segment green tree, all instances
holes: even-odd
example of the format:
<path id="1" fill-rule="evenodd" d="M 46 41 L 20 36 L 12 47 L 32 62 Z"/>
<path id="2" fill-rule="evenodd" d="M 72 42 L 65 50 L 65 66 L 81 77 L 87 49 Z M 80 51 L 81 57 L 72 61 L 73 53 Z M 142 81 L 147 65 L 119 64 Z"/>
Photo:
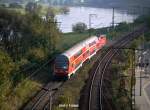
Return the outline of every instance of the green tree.
<path id="1" fill-rule="evenodd" d="M 80 33 L 84 32 L 87 28 L 87 25 L 85 23 L 79 22 L 78 23 L 72 26 L 72 30 L 75 32 L 79 32 Z"/>
<path id="2" fill-rule="evenodd" d="M 16 55 L 17 51 L 19 51 L 17 47 L 19 47 L 19 38 L 21 38 L 20 32 L 19 31 L 21 27 L 22 16 L 18 14 L 17 13 L 12 11 L 8 11 L 4 9 L 0 9 L 0 26 L 1 30 L 0 31 L 1 41 L 0 41 L 2 45 L 2 48 L 7 51 L 9 55 L 15 59 L 14 55 Z"/>
<path id="3" fill-rule="evenodd" d="M 6 52 L 4 52 L 0 50 L 0 83 L 1 85 L 3 81 L 4 82 L 6 80 L 8 80 L 9 76 L 10 76 L 12 71 L 14 67 L 14 63 L 13 62 Z"/>
<path id="4" fill-rule="evenodd" d="M 47 17 L 47 19 L 43 20 L 38 14 L 34 13 L 30 14 L 28 13 L 24 15 L 11 11 L 7 11 L 2 9 L 0 12 L 0 17 L 1 17 L 0 21 L 0 25 L 1 29 L 0 32 L 2 48 L 7 51 L 10 56 L 15 60 L 18 60 L 23 57 L 28 57 L 30 50 L 32 48 L 40 50 L 42 49 L 42 54 L 43 52 L 46 59 L 48 55 L 52 54 L 56 50 L 55 48 L 59 40 L 60 33 L 57 27 L 57 24 L 53 17 Z"/>
<path id="5" fill-rule="evenodd" d="M 0 102 L 4 99 L 5 95 L 9 92 L 8 91 L 11 87 L 11 77 L 13 70 L 14 72 L 15 66 L 13 62 L 7 53 L 1 50 L 0 51 Z"/>
<path id="6" fill-rule="evenodd" d="M 38 62 L 39 63 L 46 59 L 55 52 L 56 48 L 57 43 L 58 44 L 60 35 L 59 30 L 58 30 L 56 21 L 52 17 L 48 17 L 48 18 L 43 20 L 37 13 L 27 13 L 23 15 L 19 13 L 10 10 L 0 9 L 0 29 L 1 27 L 0 34 L 0 84 L 0 109 L 4 109 L 2 107 L 3 104 L 5 106 L 7 102 L 8 98 L 13 97 L 14 97 L 11 92 L 17 90 L 15 89 L 26 76 L 27 75 L 23 74 L 25 72 L 15 72 L 22 70 L 21 67 L 22 67 L 24 63 L 29 64 Z M 25 88 L 21 89 L 21 91 Z M 17 94 L 20 93 L 19 91 Z"/>

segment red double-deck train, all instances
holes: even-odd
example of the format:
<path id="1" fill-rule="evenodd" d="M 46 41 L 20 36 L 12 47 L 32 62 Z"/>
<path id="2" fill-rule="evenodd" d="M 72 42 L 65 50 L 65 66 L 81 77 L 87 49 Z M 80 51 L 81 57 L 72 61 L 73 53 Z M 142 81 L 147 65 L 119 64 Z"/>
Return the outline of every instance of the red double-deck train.
<path id="1" fill-rule="evenodd" d="M 100 35 L 99 37 L 95 36 L 88 38 L 85 40 L 77 44 L 68 50 L 56 57 L 54 65 L 54 75 L 58 77 L 64 77 L 71 78 L 69 77 L 73 74 L 82 66 L 83 62 L 84 62 L 89 59 L 94 55 L 95 55 L 97 51 L 103 47 L 106 43 L 106 36 L 104 35 Z"/>

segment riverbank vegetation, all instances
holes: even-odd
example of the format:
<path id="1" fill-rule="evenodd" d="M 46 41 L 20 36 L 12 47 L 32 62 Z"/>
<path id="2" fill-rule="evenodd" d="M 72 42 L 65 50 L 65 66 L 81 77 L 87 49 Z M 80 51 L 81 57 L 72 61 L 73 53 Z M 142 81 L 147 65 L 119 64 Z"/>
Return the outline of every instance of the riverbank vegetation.
<path id="1" fill-rule="evenodd" d="M 79 22 L 77 23 L 73 25 L 72 24 L 72 28 L 73 32 L 81 33 L 86 31 L 84 30 L 87 30 L 87 25 L 85 23 Z"/>
<path id="2" fill-rule="evenodd" d="M 11 10 L 16 11 L 22 14 L 26 14 L 26 11 L 37 11 L 38 13 L 38 15 L 42 16 L 46 16 L 48 12 L 49 13 L 54 14 L 54 15 L 59 14 L 66 14 L 70 11 L 69 7 L 65 6 L 50 6 L 45 4 L 33 2 L 29 2 L 21 4 L 16 2 L 12 3 L 14 2 L 10 3 L 0 3 L 0 7 L 3 8 L 8 9 L 6 10 Z"/>

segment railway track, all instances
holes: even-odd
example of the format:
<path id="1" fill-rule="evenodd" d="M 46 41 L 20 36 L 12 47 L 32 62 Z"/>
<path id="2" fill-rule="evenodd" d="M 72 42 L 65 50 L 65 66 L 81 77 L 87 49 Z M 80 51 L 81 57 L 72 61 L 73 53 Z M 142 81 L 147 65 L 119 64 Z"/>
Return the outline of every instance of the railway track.
<path id="1" fill-rule="evenodd" d="M 106 50 L 106 54 L 102 57 L 104 58 L 99 57 L 99 60 L 95 63 L 97 63 L 97 65 L 93 72 L 89 74 L 92 74 L 92 78 L 91 76 L 88 82 L 87 81 L 87 86 L 85 91 L 85 95 L 82 96 L 83 100 L 79 103 L 83 103 L 81 104 L 80 105 L 80 109 L 83 110 L 103 110 L 103 104 L 102 100 L 103 96 L 103 79 L 106 71 L 112 59 L 116 54 L 119 51 L 116 49 L 114 50 L 113 48 L 120 48 L 125 46 L 131 42 L 134 39 L 140 35 L 145 31 L 148 29 L 145 26 L 138 29 L 133 32 L 132 32 L 125 36 L 121 39 L 119 40 L 115 43 L 109 48 Z"/>
<path id="2" fill-rule="evenodd" d="M 41 88 L 41 90 L 34 98 L 33 97 L 31 101 L 30 99 L 30 102 L 25 106 L 24 110 L 43 110 L 48 102 L 49 102 L 51 96 L 52 97 L 56 92 L 57 91 L 52 91 L 53 89 L 58 88 L 62 86 L 64 82 L 63 81 L 61 82 L 49 82 L 45 87 Z"/>
<path id="3" fill-rule="evenodd" d="M 58 88 L 59 88 L 63 85 L 64 81 L 58 81 L 60 82 L 56 81 L 53 81 L 51 78 L 51 81 L 43 86 L 39 87 L 40 89 L 40 91 L 36 94 L 35 95 L 35 96 L 30 99 L 28 103 L 27 101 L 27 104 L 23 106 L 24 107 L 20 109 L 27 110 L 41 110 L 45 108 L 45 106 L 49 100 L 50 96 L 49 97 L 50 93 L 49 95 L 50 92 L 52 96 L 54 95 L 56 91 L 52 91 L 53 89 Z M 41 67 L 33 71 L 30 71 L 30 74 L 32 74 L 27 77 L 26 78 L 24 81 L 28 79 L 34 80 L 34 77 L 36 77 L 36 75 L 42 71 L 42 69 L 48 65 L 53 63 L 54 59 L 54 58 L 51 59 L 50 60 L 45 62 Z"/>
<path id="4" fill-rule="evenodd" d="M 64 82 L 62 81 L 58 82 L 52 81 L 50 82 L 43 87 L 41 87 L 41 90 L 37 93 L 35 97 L 33 97 L 30 101 L 23 109 L 26 110 L 45 110 L 49 109 L 50 105 L 49 101 L 51 97 L 53 97 L 55 95 L 56 91 L 51 91 L 56 88 L 60 88 L 63 84 Z M 113 52 L 110 48 L 106 50 L 107 52 L 105 53 L 107 53 L 100 62 L 101 62 L 99 66 L 96 70 L 100 72 L 105 70 L 106 69 L 107 69 L 107 65 L 109 64 L 109 60 L 108 59 L 110 58 L 110 61 L 113 56 L 112 54 L 108 54 L 108 53 L 112 53 Z M 93 105 L 93 101 L 94 102 L 92 98 L 94 91 L 92 90 L 96 87 L 93 87 L 94 84 L 98 84 L 98 86 L 101 85 L 102 87 L 102 81 L 100 84 L 100 82 L 98 83 L 94 82 L 96 77 L 96 81 L 97 80 L 102 77 L 101 76 L 97 76 L 97 75 L 96 71 L 95 74 L 93 78 L 93 82 L 89 83 L 92 84 L 91 87 L 92 88 L 91 91 L 93 91 L 89 94 L 92 94 L 88 97 L 91 97 L 89 104 L 89 107 L 88 105 L 89 110 L 93 110 L 93 107 L 90 105 Z M 27 78 L 31 78 L 35 75 L 44 67 L 50 62 L 52 62 L 50 61 L 48 62 L 47 62 L 38 69 L 32 73 L 32 75 Z M 107 64 L 102 66 L 106 68 L 102 70 L 98 69 L 101 67 L 101 64 Z M 127 38 L 123 37 L 125 38 L 119 40 L 118 42 L 120 42 L 127 39 Z M 136 33 L 130 33 L 128 36 L 128 38 L 132 36 L 132 35 Z M 113 45 L 116 46 L 117 46 L 117 42 L 116 44 Z M 140 30 L 137 30 L 137 34 L 139 31 Z M 84 110 L 88 110 L 88 109 L 82 109 Z M 103 109 L 99 109 L 97 110 L 101 110 Z M 137 35 L 134 35 L 134 37 L 135 36 Z M 101 94 L 102 96 L 102 91 Z M 100 100 L 99 103 L 101 102 Z M 130 38 L 129 40 L 131 40 Z M 94 110 L 96 110 L 95 108 Z M 108 60 L 108 63 L 107 61 Z"/>

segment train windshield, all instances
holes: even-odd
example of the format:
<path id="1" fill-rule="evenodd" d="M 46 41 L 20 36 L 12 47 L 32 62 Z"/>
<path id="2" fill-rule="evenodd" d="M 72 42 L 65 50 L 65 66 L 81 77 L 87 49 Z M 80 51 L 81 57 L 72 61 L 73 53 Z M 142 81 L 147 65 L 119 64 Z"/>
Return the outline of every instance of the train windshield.
<path id="1" fill-rule="evenodd" d="M 56 57 L 55 64 L 55 68 L 64 69 L 68 69 L 68 66 L 69 62 L 67 57 L 63 55 L 59 55 L 61 56 Z"/>

